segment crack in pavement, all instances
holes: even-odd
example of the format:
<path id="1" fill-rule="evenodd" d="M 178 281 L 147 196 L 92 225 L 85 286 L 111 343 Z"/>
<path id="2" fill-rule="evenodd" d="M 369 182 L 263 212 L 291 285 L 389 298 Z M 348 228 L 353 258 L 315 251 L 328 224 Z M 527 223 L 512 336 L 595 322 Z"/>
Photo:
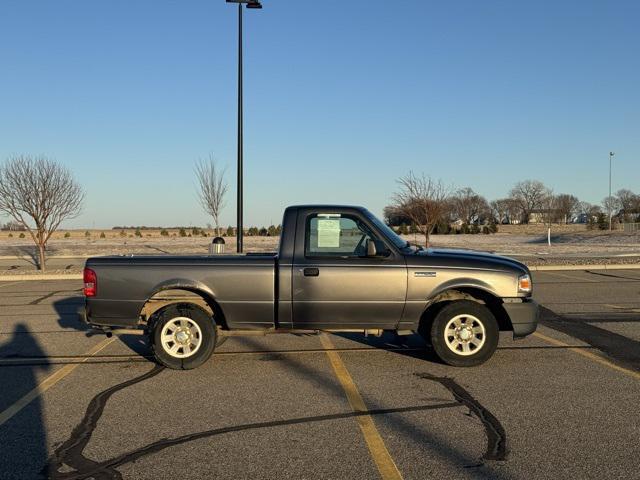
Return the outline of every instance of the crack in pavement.
<path id="1" fill-rule="evenodd" d="M 77 480 L 91 478 L 97 480 L 122 480 L 122 475 L 116 468 L 168 448 L 204 438 L 235 432 L 353 418 L 365 415 L 372 416 L 433 410 L 465 406 L 484 424 L 487 441 L 487 447 L 483 460 L 506 460 L 506 434 L 503 427 L 493 414 L 472 397 L 470 393 L 451 378 L 433 376 L 426 373 L 414 374 L 422 379 L 434 381 L 445 387 L 453 396 L 455 401 L 444 403 L 382 409 L 375 409 L 364 412 L 354 411 L 339 413 L 251 423 L 212 429 L 188 434 L 173 438 L 164 438 L 101 462 L 95 461 L 85 457 L 83 453 L 91 438 L 103 413 L 107 402 L 114 393 L 158 375 L 166 368 L 158 365 L 146 373 L 102 391 L 91 400 L 81 421 L 73 430 L 68 440 L 60 445 L 40 472 L 44 477 L 56 480 Z M 482 462 L 472 467 L 483 466 Z"/>
<path id="2" fill-rule="evenodd" d="M 497 418 L 486 408 L 479 403 L 467 390 L 452 379 L 447 377 L 437 377 L 427 373 L 415 373 L 420 378 L 437 382 L 447 389 L 454 396 L 455 400 L 469 409 L 470 413 L 476 416 L 484 426 L 487 439 L 487 447 L 483 459 L 488 460 L 501 461 L 506 460 L 507 454 L 507 439 L 505 430 Z"/>
<path id="3" fill-rule="evenodd" d="M 109 388 L 101 392 L 91 400 L 86 410 L 84 418 L 73 430 L 68 440 L 58 447 L 41 472 L 45 477 L 56 479 L 61 478 L 85 478 L 91 475 L 95 480 L 112 479 L 122 479 L 121 473 L 107 467 L 102 467 L 99 463 L 85 457 L 82 453 L 89 442 L 94 431 L 103 413 L 108 399 L 116 392 L 155 376 L 165 369 L 157 365 L 151 370 L 139 376 Z M 73 468 L 76 472 L 66 473 L 59 472 L 65 465 Z M 67 476 L 74 475 L 74 477 Z"/>

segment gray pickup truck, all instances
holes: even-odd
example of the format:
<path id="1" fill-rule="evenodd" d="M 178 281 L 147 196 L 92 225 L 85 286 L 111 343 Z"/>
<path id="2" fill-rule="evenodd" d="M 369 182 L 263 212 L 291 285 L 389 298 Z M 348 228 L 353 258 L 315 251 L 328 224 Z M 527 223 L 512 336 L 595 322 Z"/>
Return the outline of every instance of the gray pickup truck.
<path id="1" fill-rule="evenodd" d="M 165 366 L 176 369 L 193 369 L 208 360 L 220 339 L 226 335 L 305 331 L 360 332 L 371 335 L 393 330 L 399 334 L 419 333 L 443 362 L 455 366 L 475 366 L 489 359 L 497 347 L 500 330 L 512 331 L 515 338 L 531 334 L 537 327 L 538 307 L 532 299 L 532 280 L 527 266 L 509 258 L 469 251 L 423 249 L 407 242 L 367 210 L 361 207 L 320 205 L 305 205 L 286 208 L 278 253 L 268 254 L 176 256 L 114 256 L 89 258 L 84 271 L 85 319 L 88 324 L 109 334 L 121 331 L 147 334 L 156 359 Z"/>

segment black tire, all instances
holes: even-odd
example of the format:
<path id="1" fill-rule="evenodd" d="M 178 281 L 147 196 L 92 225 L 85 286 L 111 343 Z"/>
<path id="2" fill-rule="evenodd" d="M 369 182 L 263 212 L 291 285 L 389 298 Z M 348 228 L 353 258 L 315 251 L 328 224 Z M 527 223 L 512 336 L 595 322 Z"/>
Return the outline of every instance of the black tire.
<path id="1" fill-rule="evenodd" d="M 169 305 L 160 310 L 155 316 L 150 337 L 152 350 L 157 361 L 168 368 L 186 370 L 195 368 L 203 364 L 211 357 L 216 345 L 216 331 L 215 322 L 208 312 L 196 305 L 187 303 Z M 182 343 L 178 342 L 176 334 L 178 330 L 184 331 L 188 338 Z M 163 342 L 162 335 L 167 326 L 167 333 L 172 333 L 174 338 L 173 344 L 171 340 Z M 172 353 L 170 349 L 175 349 L 177 345 L 177 350 Z M 169 330 L 174 327 L 178 329 Z"/>
<path id="2" fill-rule="evenodd" d="M 480 365 L 490 359 L 497 347 L 499 338 L 499 330 L 497 322 L 493 314 L 486 306 L 470 300 L 458 300 L 447 304 L 439 310 L 434 319 L 430 331 L 428 340 L 439 359 L 449 365 L 459 367 L 467 367 Z M 420 332 L 424 335 L 428 332 Z"/>

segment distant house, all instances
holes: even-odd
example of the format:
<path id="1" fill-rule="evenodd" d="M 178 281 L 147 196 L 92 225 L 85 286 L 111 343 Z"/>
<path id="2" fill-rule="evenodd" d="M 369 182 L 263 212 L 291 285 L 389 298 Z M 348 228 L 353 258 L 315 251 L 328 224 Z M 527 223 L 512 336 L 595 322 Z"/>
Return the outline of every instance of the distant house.
<path id="1" fill-rule="evenodd" d="M 529 214 L 529 224 L 542 224 L 547 222 L 549 211 L 548 209 L 533 209 Z"/>

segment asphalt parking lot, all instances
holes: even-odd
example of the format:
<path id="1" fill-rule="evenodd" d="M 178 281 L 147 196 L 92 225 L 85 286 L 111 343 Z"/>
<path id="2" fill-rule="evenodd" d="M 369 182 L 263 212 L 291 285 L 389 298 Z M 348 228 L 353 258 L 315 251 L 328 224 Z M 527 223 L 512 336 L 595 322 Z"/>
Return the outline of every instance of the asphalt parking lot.
<path id="1" fill-rule="evenodd" d="M 194 371 L 176 372 L 154 365 L 142 336 L 88 337 L 76 314 L 82 302 L 80 281 L 0 282 L 0 478 L 112 479 L 203 478 L 492 478 L 515 479 L 554 478 L 637 478 L 640 430 L 640 270 L 540 272 L 534 275 L 535 295 L 546 309 L 538 334 L 516 342 L 504 333 L 495 356 L 482 367 L 460 369 L 444 366 L 425 353 L 418 337 L 363 338 L 356 335 L 281 335 L 228 338 L 209 363 Z"/>

